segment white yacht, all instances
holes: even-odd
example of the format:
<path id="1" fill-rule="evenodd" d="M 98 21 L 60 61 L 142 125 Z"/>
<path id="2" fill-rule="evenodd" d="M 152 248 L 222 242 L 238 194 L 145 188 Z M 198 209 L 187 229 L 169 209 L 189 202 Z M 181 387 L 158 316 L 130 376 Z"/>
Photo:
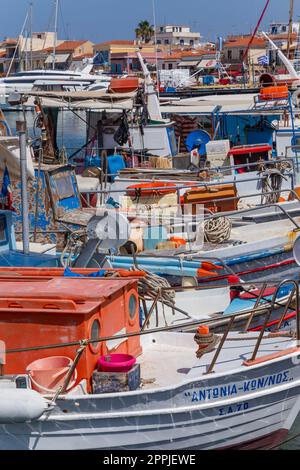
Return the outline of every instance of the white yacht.
<path id="1" fill-rule="evenodd" d="M 32 89 L 39 85 L 44 84 L 47 90 L 47 84 L 55 81 L 56 83 L 63 82 L 65 87 L 68 83 L 72 87 L 76 81 L 76 86 L 82 89 L 86 89 L 93 85 L 97 85 L 97 90 L 101 90 L 105 91 L 108 87 L 110 82 L 110 76 L 102 75 L 96 75 L 90 73 L 91 68 L 89 64 L 82 71 L 60 70 L 36 70 L 19 72 L 10 76 L 0 79 L 0 103 L 5 105 L 8 95 L 13 92 L 24 93 L 34 90 Z"/>

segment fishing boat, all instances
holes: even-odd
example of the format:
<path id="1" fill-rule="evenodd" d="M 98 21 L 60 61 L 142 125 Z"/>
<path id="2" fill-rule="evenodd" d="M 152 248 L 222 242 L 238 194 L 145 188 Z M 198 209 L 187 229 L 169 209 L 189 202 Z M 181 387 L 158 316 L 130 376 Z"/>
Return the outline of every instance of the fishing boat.
<path id="1" fill-rule="evenodd" d="M 229 331 L 230 327 L 220 336 L 209 333 L 209 321 L 199 327 L 197 335 L 158 330 L 140 333 L 137 297 L 135 280 L 91 279 L 36 279 L 34 292 L 26 280 L 13 284 L 15 292 L 11 295 L 11 280 L 0 281 L 0 322 L 1 336 L 6 346 L 6 362 L 2 366 L 0 404 L 0 449 L 18 449 L 53 450 L 72 449 L 149 450 L 250 448 L 263 449 L 280 444 L 295 421 L 300 409 L 299 327 L 296 336 L 287 333 L 271 334 L 266 332 L 238 335 Z M 121 366 L 114 367 L 114 360 L 120 360 L 119 354 L 123 354 Z M 14 336 L 9 334 L 14 327 Z M 130 387 L 128 380 L 129 373 L 131 377 Z"/>

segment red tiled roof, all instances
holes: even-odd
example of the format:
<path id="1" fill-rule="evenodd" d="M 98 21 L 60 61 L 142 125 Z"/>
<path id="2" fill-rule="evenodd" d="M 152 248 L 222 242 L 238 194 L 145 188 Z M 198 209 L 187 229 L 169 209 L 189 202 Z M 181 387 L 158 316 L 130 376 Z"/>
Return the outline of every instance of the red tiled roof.
<path id="1" fill-rule="evenodd" d="M 6 39 L 8 40 L 4 40 L 2 44 L 3 45 L 13 45 L 17 44 L 18 40 L 17 42 L 17 39 Z"/>
<path id="2" fill-rule="evenodd" d="M 80 60 L 86 58 L 93 58 L 94 56 L 94 54 L 90 54 L 86 53 L 87 54 L 84 54 L 73 56 L 73 60 Z"/>
<path id="3" fill-rule="evenodd" d="M 73 51 L 78 47 L 79 47 L 89 41 L 86 40 L 82 40 L 80 41 L 65 41 L 60 44 L 56 47 L 56 51 L 59 52 L 64 52 Z M 49 47 L 43 50 L 43 51 L 47 52 L 51 52 L 53 51 L 53 47 Z"/>
<path id="4" fill-rule="evenodd" d="M 57 46 L 56 50 L 59 51 L 64 51 L 73 50 L 79 47 L 87 42 L 87 40 L 83 40 L 79 41 L 65 41 Z"/>
<path id="5" fill-rule="evenodd" d="M 135 45 L 135 41 L 131 40 L 111 40 L 113 41 L 108 41 L 96 44 L 95 45 L 94 47 L 98 47 L 97 48 L 102 46 L 117 45 Z"/>
<path id="6" fill-rule="evenodd" d="M 236 37 L 232 37 L 224 43 L 224 47 L 247 47 L 251 39 L 251 36 L 238 36 Z M 265 48 L 266 44 L 266 40 L 263 38 L 259 37 L 255 37 L 252 42 L 251 46 L 249 47 L 254 48 Z"/>
<path id="7" fill-rule="evenodd" d="M 280 40 L 287 40 L 288 38 L 288 34 L 287 33 L 283 34 L 269 35 L 269 36 L 273 41 Z M 297 38 L 297 33 L 292 33 L 291 35 L 291 39 L 294 40 L 298 39 Z"/>
<path id="8" fill-rule="evenodd" d="M 2 58 L 6 56 L 6 51 L 0 51 L 0 58 Z"/>
<path id="9" fill-rule="evenodd" d="M 188 51 L 181 51 L 175 52 L 171 54 L 165 54 L 162 58 L 165 60 L 173 60 L 180 59 L 184 57 L 189 57 L 193 58 L 194 56 L 199 57 L 197 56 L 202 56 L 207 54 L 211 54 L 215 51 L 211 50 L 207 50 L 199 49 L 198 50 Z"/>

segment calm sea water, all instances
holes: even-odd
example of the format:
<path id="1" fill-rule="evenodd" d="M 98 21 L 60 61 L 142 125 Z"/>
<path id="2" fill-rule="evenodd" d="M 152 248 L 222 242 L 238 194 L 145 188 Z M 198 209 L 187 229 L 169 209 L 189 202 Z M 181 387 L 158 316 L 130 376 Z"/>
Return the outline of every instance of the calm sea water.
<path id="1" fill-rule="evenodd" d="M 86 138 L 86 125 L 80 118 L 70 111 L 59 112 L 58 121 L 58 127 L 57 140 L 59 148 L 63 147 L 70 150 L 68 153 L 72 153 L 71 149 L 77 149 L 84 145 Z M 9 125 L 15 133 L 16 121 L 24 119 L 22 112 L 6 112 L 5 115 Z M 26 111 L 26 118 L 29 134 L 30 136 L 34 136 L 33 126 L 35 115 L 33 111 Z M 295 450 L 300 449 L 300 436 L 292 441 L 282 446 L 282 449 L 289 450 Z M 299 416 L 289 435 L 290 437 L 296 434 L 300 433 L 300 416 Z M 85 120 L 85 112 L 78 112 L 81 118 Z"/>

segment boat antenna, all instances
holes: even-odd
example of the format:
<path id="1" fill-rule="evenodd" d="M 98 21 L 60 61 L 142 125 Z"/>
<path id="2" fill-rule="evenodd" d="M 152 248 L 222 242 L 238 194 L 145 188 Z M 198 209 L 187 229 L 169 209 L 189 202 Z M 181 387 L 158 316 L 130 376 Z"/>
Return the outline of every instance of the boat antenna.
<path id="1" fill-rule="evenodd" d="M 55 70 L 56 49 L 57 45 L 57 30 L 58 14 L 59 0 L 55 0 L 55 18 L 54 35 L 54 39 L 53 56 L 52 69 Z"/>
<path id="2" fill-rule="evenodd" d="M 27 12 L 24 23 L 23 24 L 21 32 L 18 38 L 18 39 L 14 53 L 12 58 L 7 72 L 6 77 L 8 77 L 11 71 L 12 66 L 16 56 L 18 49 L 20 45 L 21 39 L 23 36 L 24 31 L 27 24 L 28 19 L 29 15 L 29 11 L 27 11 Z"/>
<path id="3" fill-rule="evenodd" d="M 33 36 L 32 38 L 33 30 L 33 2 L 30 2 L 30 65 L 31 71 L 33 68 Z"/>
<path id="4" fill-rule="evenodd" d="M 157 88 L 158 98 L 159 96 L 159 83 L 160 81 L 158 64 L 158 60 L 157 41 L 156 20 L 156 19 L 155 0 L 152 0 L 153 16 L 154 35 L 155 49 L 156 70 L 157 82 Z"/>

